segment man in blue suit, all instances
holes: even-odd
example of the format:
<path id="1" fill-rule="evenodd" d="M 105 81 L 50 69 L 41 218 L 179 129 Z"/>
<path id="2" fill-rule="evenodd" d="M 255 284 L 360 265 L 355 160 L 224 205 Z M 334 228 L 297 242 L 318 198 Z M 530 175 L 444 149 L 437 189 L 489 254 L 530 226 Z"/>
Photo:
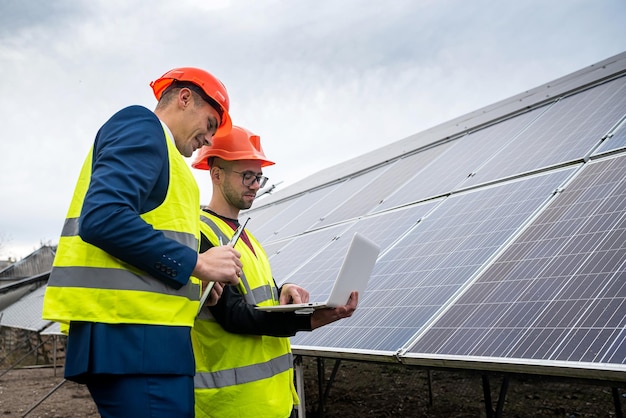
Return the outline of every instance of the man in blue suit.
<path id="1" fill-rule="evenodd" d="M 228 133 L 232 126 L 226 89 L 218 79 L 201 69 L 186 67 L 169 71 L 151 84 L 158 103 L 154 112 L 140 106 L 130 106 L 113 115 L 100 129 L 82 168 L 64 225 L 44 301 L 43 317 L 69 326 L 65 371 L 66 378 L 86 384 L 102 417 L 169 417 L 194 417 L 193 376 L 195 371 L 190 332 L 199 304 L 201 289 L 208 280 L 237 285 L 241 271 L 240 253 L 227 245 L 198 255 L 200 201 L 197 184 L 182 156 L 189 157 L 196 149 L 209 144 L 215 132 Z"/>

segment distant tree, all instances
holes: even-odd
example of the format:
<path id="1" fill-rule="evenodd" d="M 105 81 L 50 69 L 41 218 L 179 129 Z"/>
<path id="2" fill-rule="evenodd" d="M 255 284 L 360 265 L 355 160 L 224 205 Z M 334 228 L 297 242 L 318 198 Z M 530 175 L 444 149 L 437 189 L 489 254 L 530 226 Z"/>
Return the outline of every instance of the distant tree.
<path id="1" fill-rule="evenodd" d="M 6 237 L 8 236 L 4 234 L 0 234 L 0 257 L 4 256 L 4 251 L 6 248 L 8 243 L 11 241 L 9 237 Z"/>
<path id="2" fill-rule="evenodd" d="M 51 247 L 52 245 L 52 240 L 47 240 L 41 239 L 40 242 L 40 247 L 45 247 L 43 246 Z"/>

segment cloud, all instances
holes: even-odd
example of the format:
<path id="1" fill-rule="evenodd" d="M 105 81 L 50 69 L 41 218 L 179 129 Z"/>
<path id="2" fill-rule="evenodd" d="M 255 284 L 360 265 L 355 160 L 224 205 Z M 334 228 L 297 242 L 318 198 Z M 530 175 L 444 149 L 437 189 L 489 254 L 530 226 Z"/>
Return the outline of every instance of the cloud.
<path id="1" fill-rule="evenodd" d="M 136 103 L 151 108 L 156 104 L 148 83 L 173 67 L 194 65 L 211 71 L 225 83 L 230 94 L 234 121 L 260 134 L 267 155 L 278 163 L 265 171 L 272 181 L 284 181 L 283 186 L 323 169 L 582 68 L 626 50 L 626 30 L 618 16 L 626 16 L 626 4 L 620 0 L 560 0 L 549 2 L 535 0 L 501 3 L 484 0 L 468 2 L 450 0 L 366 2 L 358 0 L 301 2 L 278 0 L 167 1 L 77 0 L 2 0 L 0 4 L 0 112 L 3 117 L 0 134 L 0 191 L 3 201 L 0 236 L 10 237 L 11 244 L 0 249 L 0 255 L 23 257 L 44 241 L 57 239 L 81 164 L 99 127 L 118 109 Z M 204 202 L 208 201 L 210 186 L 205 172 L 196 172 Z"/>

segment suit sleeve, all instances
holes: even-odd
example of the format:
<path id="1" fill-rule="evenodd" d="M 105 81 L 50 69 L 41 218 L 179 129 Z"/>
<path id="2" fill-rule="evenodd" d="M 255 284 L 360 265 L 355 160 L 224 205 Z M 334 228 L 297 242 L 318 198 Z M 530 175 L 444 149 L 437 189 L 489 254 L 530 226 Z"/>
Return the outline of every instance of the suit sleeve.
<path id="1" fill-rule="evenodd" d="M 153 209 L 162 203 L 166 196 L 169 178 L 169 166 L 166 139 L 161 123 L 153 112 L 140 106 L 133 106 L 120 111 L 104 124 L 98 133 L 94 146 L 91 182 L 85 198 L 79 224 L 79 233 L 82 239 L 100 248 L 115 257 L 161 280 L 172 287 L 179 288 L 187 283 L 197 261 L 197 252 L 167 237 L 142 219 L 140 215 Z"/>

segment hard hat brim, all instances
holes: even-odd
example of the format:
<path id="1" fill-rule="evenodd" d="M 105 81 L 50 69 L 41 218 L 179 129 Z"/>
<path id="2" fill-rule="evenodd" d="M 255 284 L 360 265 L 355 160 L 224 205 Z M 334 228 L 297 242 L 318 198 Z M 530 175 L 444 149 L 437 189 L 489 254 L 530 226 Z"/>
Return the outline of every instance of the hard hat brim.
<path id="1" fill-rule="evenodd" d="M 225 136 L 231 133 L 232 129 L 232 120 L 228 112 L 228 111 L 223 108 L 222 109 L 222 118 L 221 123 L 217 130 L 216 131 L 215 136 Z"/>

